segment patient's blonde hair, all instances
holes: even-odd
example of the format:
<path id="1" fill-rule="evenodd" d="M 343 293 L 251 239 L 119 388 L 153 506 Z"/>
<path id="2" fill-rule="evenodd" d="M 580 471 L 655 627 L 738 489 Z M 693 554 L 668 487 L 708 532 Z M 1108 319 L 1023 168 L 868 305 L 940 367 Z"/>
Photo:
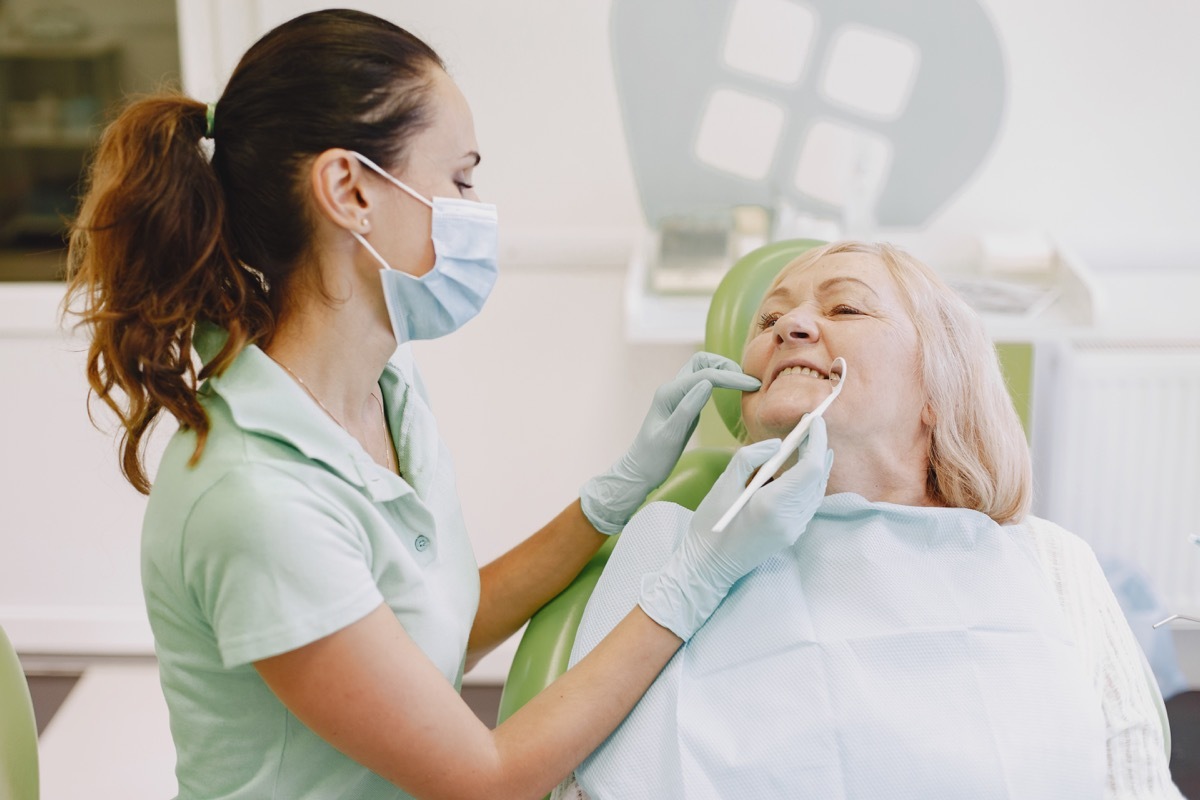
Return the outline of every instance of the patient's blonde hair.
<path id="1" fill-rule="evenodd" d="M 1008 392 L 995 349 L 977 313 L 928 266 L 892 245 L 844 241 L 809 250 L 786 266 L 768 289 L 768 294 L 790 273 L 809 267 L 825 256 L 840 253 L 860 253 L 875 256 L 887 267 L 898 285 L 919 340 L 919 370 L 932 423 L 928 478 L 929 493 L 947 506 L 974 509 L 1002 524 L 1020 521 L 1028 513 L 1032 492 L 1032 474 L 1029 451 L 1024 432 Z"/>

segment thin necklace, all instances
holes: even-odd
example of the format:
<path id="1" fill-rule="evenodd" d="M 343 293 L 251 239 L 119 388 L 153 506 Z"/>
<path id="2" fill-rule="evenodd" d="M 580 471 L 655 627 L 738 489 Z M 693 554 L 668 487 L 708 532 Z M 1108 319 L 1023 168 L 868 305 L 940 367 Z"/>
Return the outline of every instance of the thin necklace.
<path id="1" fill-rule="evenodd" d="M 285 370 L 304 390 L 331 419 L 348 434 L 352 436 L 346 427 L 324 404 L 320 399 L 307 385 L 302 378 L 294 372 L 285 364 L 267 354 L 269 358 Z M 389 471 L 396 472 L 393 461 L 392 448 L 388 431 L 386 414 L 381 400 L 373 391 L 371 395 L 378 405 L 383 423 L 385 457 Z"/>
<path id="2" fill-rule="evenodd" d="M 398 472 L 397 468 L 393 461 L 393 450 L 390 438 L 387 421 L 387 416 L 380 396 L 372 392 L 372 396 L 376 401 L 379 408 L 384 432 L 384 447 L 389 471 Z"/>

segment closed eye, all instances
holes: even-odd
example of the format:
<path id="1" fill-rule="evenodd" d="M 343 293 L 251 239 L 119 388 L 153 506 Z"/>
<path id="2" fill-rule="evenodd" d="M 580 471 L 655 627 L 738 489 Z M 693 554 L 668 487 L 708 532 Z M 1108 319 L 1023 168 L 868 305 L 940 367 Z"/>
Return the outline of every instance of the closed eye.
<path id="1" fill-rule="evenodd" d="M 855 308 L 844 304 L 839 304 L 832 309 L 833 314 L 838 315 L 859 315 L 864 313 Z"/>
<path id="2" fill-rule="evenodd" d="M 759 331 L 764 331 L 774 325 L 780 316 L 778 313 L 764 313 L 759 317 L 758 326 Z"/>

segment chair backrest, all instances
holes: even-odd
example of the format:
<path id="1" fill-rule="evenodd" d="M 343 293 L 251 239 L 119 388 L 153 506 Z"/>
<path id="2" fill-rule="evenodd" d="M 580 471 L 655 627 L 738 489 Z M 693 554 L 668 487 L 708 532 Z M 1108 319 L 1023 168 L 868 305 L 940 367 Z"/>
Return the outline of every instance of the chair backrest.
<path id="1" fill-rule="evenodd" d="M 618 538 L 614 535 L 593 557 L 572 584 L 531 618 L 516 653 L 502 693 L 498 719 L 503 721 L 566 670 L 576 632 L 591 593 Z M 806 251 L 826 243 L 803 238 L 772 243 L 747 254 L 729 270 L 714 293 L 707 317 L 704 349 L 740 361 L 753 318 L 769 286 L 782 269 Z M 693 511 L 731 459 L 733 450 L 711 449 L 688 450 L 665 482 L 646 501 L 672 501 Z M 1015 401 L 1028 434 L 1030 344 L 1015 344 L 998 350 Z M 743 441 L 745 432 L 741 418 L 740 392 L 717 389 L 712 400 L 724 424 L 736 438 Z"/>
<path id="2" fill-rule="evenodd" d="M 7 800 L 37 800 L 39 793 L 37 730 L 31 698 L 24 674 L 14 649 L 2 628 L 0 628 L 0 798 Z"/>

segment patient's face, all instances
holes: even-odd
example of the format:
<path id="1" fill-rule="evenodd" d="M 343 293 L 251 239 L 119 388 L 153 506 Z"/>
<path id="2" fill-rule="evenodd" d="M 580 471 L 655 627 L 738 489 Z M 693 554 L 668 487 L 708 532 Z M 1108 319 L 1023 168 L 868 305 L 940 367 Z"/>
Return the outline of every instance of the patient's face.
<path id="1" fill-rule="evenodd" d="M 847 383 L 838 398 L 825 413 L 832 445 L 862 439 L 881 445 L 897 435 L 907 442 L 922 429 L 921 416 L 926 400 L 920 377 L 918 339 L 906 305 L 888 268 L 874 254 L 836 253 L 786 275 L 760 306 L 755 331 L 744 352 L 743 369 L 763 382 L 760 391 L 742 395 L 743 420 L 752 441 L 785 436 L 805 413 L 813 410 L 833 389 L 828 376 L 833 359 L 843 357 L 848 365 Z"/>

